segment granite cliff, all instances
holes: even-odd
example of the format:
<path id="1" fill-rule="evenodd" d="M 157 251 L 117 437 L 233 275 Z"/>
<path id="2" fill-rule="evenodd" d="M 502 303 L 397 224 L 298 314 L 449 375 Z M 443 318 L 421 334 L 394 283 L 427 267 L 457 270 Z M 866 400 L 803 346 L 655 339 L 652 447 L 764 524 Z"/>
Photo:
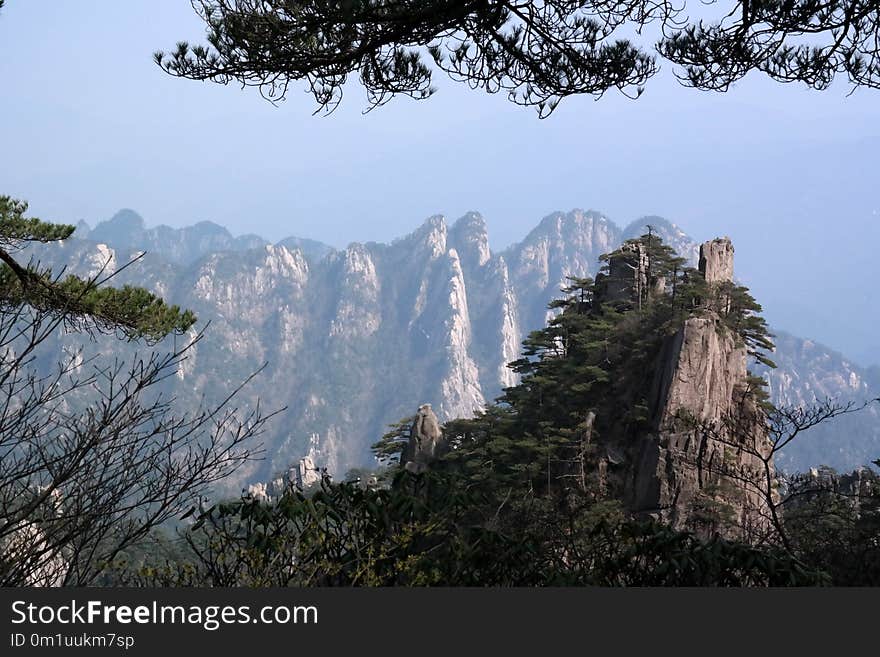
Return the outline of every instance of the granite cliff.
<path id="1" fill-rule="evenodd" d="M 749 377 L 747 349 L 725 325 L 709 299 L 703 299 L 710 309 L 686 320 L 680 329 L 665 340 L 658 357 L 652 396 L 652 431 L 637 441 L 628 473 L 628 505 L 638 512 L 654 516 L 681 528 L 724 532 L 738 537 L 766 528 L 766 501 L 751 482 L 760 482 L 764 472 L 762 456 L 769 458 L 771 448 Z M 710 294 L 718 285 L 733 281 L 733 246 L 727 238 L 704 243 L 700 248 L 699 268 L 709 286 Z M 713 526 L 719 517 L 725 518 L 721 525 Z"/>

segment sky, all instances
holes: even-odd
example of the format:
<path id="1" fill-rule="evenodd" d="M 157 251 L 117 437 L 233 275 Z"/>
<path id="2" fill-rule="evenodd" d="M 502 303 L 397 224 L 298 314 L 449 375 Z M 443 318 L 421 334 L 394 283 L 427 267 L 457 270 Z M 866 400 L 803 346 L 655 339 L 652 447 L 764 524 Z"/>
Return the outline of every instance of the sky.
<path id="1" fill-rule="evenodd" d="M 0 193 L 29 200 L 32 214 L 51 221 L 98 223 L 122 208 L 133 208 L 151 225 L 185 226 L 206 219 L 225 226 L 235 234 L 256 233 L 273 241 L 289 235 L 318 239 L 338 247 L 357 241 L 389 241 L 410 232 L 429 216 L 441 213 L 452 220 L 473 209 L 486 217 L 493 249 L 499 249 L 523 238 L 546 214 L 577 208 L 599 210 L 622 226 L 644 215 L 663 215 L 699 240 L 729 234 L 737 249 L 737 276 L 755 292 L 771 325 L 827 344 L 863 365 L 880 364 L 880 263 L 880 91 L 851 89 L 842 83 L 823 93 L 750 75 L 725 94 L 698 92 L 676 84 L 669 63 L 636 102 L 610 93 L 598 102 L 587 97 L 566 99 L 549 119 L 539 120 L 534 111 L 437 76 L 438 94 L 424 102 L 401 98 L 366 115 L 364 91 L 349 84 L 341 107 L 330 116 L 314 115 L 313 99 L 296 85 L 282 104 L 267 103 L 255 90 L 175 79 L 164 74 L 152 61 L 152 53 L 183 40 L 199 43 L 205 29 L 186 0 L 9 0 L 0 17 Z"/>

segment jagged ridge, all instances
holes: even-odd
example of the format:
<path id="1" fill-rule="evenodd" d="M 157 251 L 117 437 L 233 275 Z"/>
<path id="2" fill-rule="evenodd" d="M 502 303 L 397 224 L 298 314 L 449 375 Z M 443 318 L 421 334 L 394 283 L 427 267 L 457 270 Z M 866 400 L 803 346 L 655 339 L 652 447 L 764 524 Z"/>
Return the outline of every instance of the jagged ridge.
<path id="1" fill-rule="evenodd" d="M 369 446 L 392 421 L 408 415 L 422 403 L 431 403 L 442 420 L 470 414 L 516 380 L 506 365 L 518 355 L 521 339 L 547 321 L 546 305 L 569 276 L 596 275 L 599 257 L 648 224 L 696 265 L 697 246 L 674 225 L 658 217 L 642 218 L 623 230 L 599 212 L 577 210 L 549 215 L 522 241 L 497 254 L 490 251 L 485 220 L 477 213 L 469 213 L 448 227 L 443 217 L 431 217 L 411 234 L 390 244 L 353 244 L 344 250 L 320 249 L 318 256 L 296 238 L 273 245 L 234 237 L 202 224 L 173 233 L 174 250 L 163 237 L 169 229 L 145 229 L 141 219 L 126 215 L 66 243 L 43 253 L 52 261 L 76 263 L 74 269 L 94 269 L 98 260 L 124 261 L 133 252 L 152 248 L 153 254 L 119 279 L 144 285 L 212 322 L 209 334 L 174 384 L 182 404 L 201 395 L 218 395 L 264 362 L 269 366 L 245 394 L 251 404 L 258 396 L 266 407 L 289 407 L 265 438 L 267 460 L 241 472 L 236 487 L 248 481 L 267 480 L 307 453 L 336 474 L 370 463 Z M 800 399 L 814 388 L 798 383 L 824 374 L 798 356 L 798 343 L 783 339 L 777 359 L 784 366 L 770 377 L 776 399 Z M 828 450 L 828 463 L 837 467 L 852 467 L 878 455 L 878 451 L 851 438 Z M 794 447 L 785 465 L 807 467 Z M 104 236 L 115 248 L 90 241 Z M 788 388 L 776 383 L 791 379 Z"/>

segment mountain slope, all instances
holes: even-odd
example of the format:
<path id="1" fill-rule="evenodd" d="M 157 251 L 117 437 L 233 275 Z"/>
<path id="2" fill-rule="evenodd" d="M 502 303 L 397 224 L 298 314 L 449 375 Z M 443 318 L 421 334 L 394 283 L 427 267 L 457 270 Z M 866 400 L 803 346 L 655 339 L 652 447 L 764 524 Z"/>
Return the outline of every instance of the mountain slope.
<path id="1" fill-rule="evenodd" d="M 841 404 L 851 403 L 856 409 L 868 400 L 880 397 L 880 383 L 875 374 L 854 364 L 839 353 L 821 344 L 777 331 L 774 358 L 778 369 L 756 368 L 768 381 L 772 399 L 776 402 L 797 406 L 819 400 L 831 399 Z M 845 470 L 869 463 L 880 457 L 880 404 L 875 403 L 858 412 L 840 417 L 816 427 L 797 438 L 791 449 L 784 451 L 778 460 L 778 467 L 792 471 L 803 471 L 818 465 L 827 465 L 839 470 Z"/>

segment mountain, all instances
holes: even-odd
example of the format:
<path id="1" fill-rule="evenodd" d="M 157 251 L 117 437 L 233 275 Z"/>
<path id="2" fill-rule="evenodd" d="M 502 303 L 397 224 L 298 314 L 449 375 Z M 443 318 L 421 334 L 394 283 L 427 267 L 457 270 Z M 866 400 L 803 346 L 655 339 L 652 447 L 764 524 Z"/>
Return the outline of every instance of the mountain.
<path id="1" fill-rule="evenodd" d="M 316 240 L 306 238 L 292 237 L 287 237 L 278 242 L 277 245 L 285 247 L 290 250 L 298 249 L 304 254 L 307 259 L 316 261 L 322 259 L 334 251 L 333 247 Z"/>
<path id="2" fill-rule="evenodd" d="M 517 380 L 506 364 L 518 357 L 521 340 L 548 320 L 547 305 L 570 276 L 595 276 L 600 257 L 649 225 L 696 265 L 697 246 L 679 228 L 659 217 L 644 218 L 623 229 L 598 212 L 576 210 L 548 215 L 523 241 L 495 254 L 490 250 L 486 224 L 478 213 L 469 213 L 450 225 L 440 216 L 431 217 L 412 233 L 389 244 L 353 244 L 341 250 L 293 237 L 273 245 L 254 236 L 232 237 L 226 230 L 207 221 L 185 229 L 147 228 L 137 214 L 126 210 L 91 230 L 81 225 L 72 239 L 40 251 L 41 259 L 84 273 L 113 270 L 146 249 L 149 255 L 120 274 L 117 283 L 143 284 L 176 304 L 193 309 L 209 330 L 169 385 L 181 404 L 194 403 L 203 395 L 217 399 L 265 362 L 267 367 L 242 393 L 242 404 L 285 409 L 263 437 L 267 459 L 242 470 L 228 486 L 233 491 L 252 481 L 266 481 L 306 455 L 336 475 L 372 463 L 369 448 L 391 422 L 410 415 L 423 403 L 431 403 L 441 421 L 472 414 Z M 773 398 L 779 402 L 799 402 L 826 395 L 862 400 L 879 388 L 877 372 L 866 372 L 818 344 L 781 334 L 776 356 L 781 368 L 768 374 Z M 801 469 L 822 463 L 845 469 L 880 457 L 880 417 L 873 411 L 837 420 L 790 446 L 782 466 Z"/>
<path id="3" fill-rule="evenodd" d="M 234 237 L 223 227 L 209 221 L 202 221 L 188 227 L 178 229 L 163 225 L 147 228 L 142 217 L 132 210 L 123 208 L 110 219 L 100 223 L 92 230 L 84 221 L 79 223 L 75 234 L 77 238 L 105 244 L 116 250 L 140 250 L 155 254 L 170 262 L 180 265 L 190 265 L 203 257 L 214 253 L 226 251 L 239 252 L 259 248 L 269 243 L 257 235 L 250 234 Z M 320 258 L 334 249 L 325 244 L 312 240 L 290 237 L 280 243 L 290 248 L 299 248 L 310 258 Z"/>
<path id="4" fill-rule="evenodd" d="M 771 398 L 776 402 L 795 406 L 810 403 L 817 399 L 830 399 L 859 409 L 866 400 L 880 398 L 880 379 L 877 375 L 877 368 L 866 369 L 859 367 L 834 350 L 815 342 L 777 331 L 775 340 L 776 348 L 773 358 L 778 367 L 774 370 L 756 366 L 755 371 L 767 379 Z M 840 417 L 811 429 L 798 438 L 792 449 L 783 451 L 778 460 L 777 466 L 792 471 L 804 471 L 817 465 L 827 465 L 841 471 L 864 465 L 880 457 L 880 404 L 875 403 L 860 411 Z"/>

